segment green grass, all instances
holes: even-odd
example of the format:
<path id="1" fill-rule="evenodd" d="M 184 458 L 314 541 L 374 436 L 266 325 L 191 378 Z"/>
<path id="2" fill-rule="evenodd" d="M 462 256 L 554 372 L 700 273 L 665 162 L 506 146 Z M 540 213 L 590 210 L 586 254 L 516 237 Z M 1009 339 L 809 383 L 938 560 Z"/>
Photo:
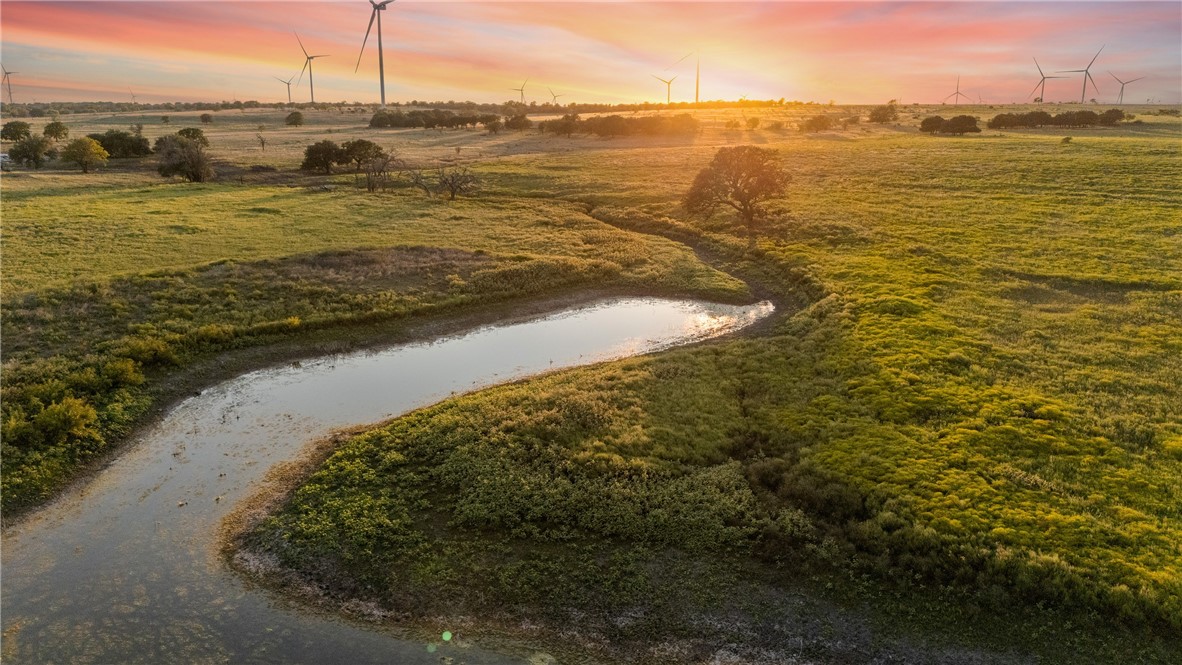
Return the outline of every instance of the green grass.
<path id="1" fill-rule="evenodd" d="M 173 372 L 164 346 L 186 364 L 239 344 L 268 344 L 308 324 L 329 331 L 358 317 L 393 318 L 541 292 L 560 275 L 566 289 L 598 285 L 733 297 L 743 290 L 667 237 L 689 243 L 789 310 L 767 334 L 545 377 L 446 402 L 351 440 L 246 541 L 344 595 L 366 597 L 417 616 L 469 614 L 575 628 L 617 647 L 618 658 L 661 660 L 645 646 L 670 637 L 773 648 L 791 643 L 820 660 L 904 653 L 915 642 L 1017 651 L 1050 662 L 1168 661 L 1182 634 L 1182 479 L 1182 211 L 1180 121 L 1152 116 L 1145 124 L 1113 130 L 1010 131 L 965 138 L 931 137 L 903 128 L 859 126 L 825 135 L 723 131 L 715 118 L 700 137 L 654 141 L 410 132 L 389 133 L 411 154 L 439 159 L 460 143 L 486 184 L 480 196 L 445 206 L 402 191 L 370 197 L 346 190 L 351 176 L 335 176 L 338 191 L 323 194 L 271 184 L 153 185 L 132 173 L 109 174 L 109 189 L 84 192 L 65 174 L 22 182 L 5 199 L 5 403 L 15 377 L 80 376 L 101 397 L 134 378 L 118 357 Z M 737 140 L 780 148 L 794 180 L 764 241 L 750 254 L 725 219 L 687 220 L 677 202 L 717 147 Z M 442 249 L 398 249 L 400 269 L 383 276 L 345 269 L 407 245 Z M 827 602 L 843 608 L 823 641 L 805 614 L 834 612 Z M 72 402 L 43 418 L 68 430 Z M 225 304 L 226 290 L 261 293 L 248 304 Z M 240 136 L 238 164 L 251 160 Z M 76 312 L 108 312 L 84 321 Z M 60 256 L 83 265 L 67 271 Z"/>

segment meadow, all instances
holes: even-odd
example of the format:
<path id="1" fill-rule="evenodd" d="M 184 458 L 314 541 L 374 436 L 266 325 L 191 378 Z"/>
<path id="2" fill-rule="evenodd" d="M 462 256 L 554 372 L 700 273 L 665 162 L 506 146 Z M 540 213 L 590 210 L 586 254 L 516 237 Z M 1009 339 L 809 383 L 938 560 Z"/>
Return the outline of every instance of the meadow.
<path id="1" fill-rule="evenodd" d="M 1169 662 L 1182 636 L 1182 401 L 1182 192 L 1182 125 L 1176 117 L 1138 114 L 1139 123 L 1112 129 L 1007 130 L 960 138 L 918 134 L 919 119 L 949 109 L 906 107 L 900 121 L 804 135 L 790 128 L 817 112 L 851 115 L 865 109 L 790 108 L 698 112 L 704 131 L 693 137 L 607 139 L 455 130 L 369 130 L 360 114 L 308 113 L 305 127 L 283 128 L 280 114 L 223 112 L 206 128 L 220 181 L 199 185 L 162 181 L 145 162 L 115 164 L 100 174 L 23 171 L 4 175 L 4 511 L 35 506 L 169 399 L 171 380 L 237 350 L 385 339 L 430 316 L 595 291 L 667 293 L 736 300 L 757 294 L 779 303 L 779 319 L 755 335 L 534 379 L 447 401 L 351 438 L 306 479 L 278 511 L 243 534 L 239 544 L 341 598 L 362 598 L 409 617 L 482 616 L 472 631 L 529 631 L 579 657 L 623 661 L 703 658 L 718 648 L 856 663 L 879 656 L 940 663 L 980 651 L 996 661 Z M 753 250 L 727 217 L 692 219 L 678 202 L 719 146 L 742 143 L 777 148 L 793 178 L 787 196 L 773 203 L 773 224 Z M 483 179 L 480 193 L 447 204 L 404 186 L 376 195 L 357 189 L 353 173 L 314 177 L 294 172 L 305 144 L 368 137 L 418 164 L 466 164 Z M 91 132 L 143 121 L 148 136 L 199 123 L 174 113 L 168 127 L 126 116 L 63 118 Z M 779 130 L 727 128 L 753 114 Z M 960 108 L 984 118 L 1006 109 Z"/>

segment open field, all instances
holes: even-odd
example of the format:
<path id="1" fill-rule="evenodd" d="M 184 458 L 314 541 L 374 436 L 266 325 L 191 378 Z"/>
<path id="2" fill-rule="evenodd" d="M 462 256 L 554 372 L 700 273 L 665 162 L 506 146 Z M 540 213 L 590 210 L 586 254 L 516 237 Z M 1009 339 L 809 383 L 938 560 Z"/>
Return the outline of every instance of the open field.
<path id="1" fill-rule="evenodd" d="M 544 377 L 443 403 L 353 438 L 292 493 L 289 504 L 243 537 L 244 545 L 342 596 L 359 596 L 413 616 L 484 616 L 501 628 L 529 623 L 544 641 L 569 628 L 580 637 L 563 648 L 607 660 L 701 658 L 727 643 L 755 661 L 759 652 L 852 663 L 887 656 L 917 661 L 1039 659 L 1049 662 L 1168 662 L 1182 633 L 1182 199 L 1182 120 L 1135 111 L 1142 124 L 1109 129 L 1009 130 L 956 139 L 917 133 L 919 119 L 953 107 L 906 108 L 900 122 L 805 135 L 789 129 L 809 115 L 850 109 L 800 108 L 699 113 L 704 131 L 692 137 L 606 139 L 448 130 L 368 130 L 364 114 L 308 113 L 305 127 L 283 128 L 280 114 L 220 112 L 206 131 L 221 180 L 204 186 L 162 181 L 146 159 L 87 175 L 55 170 L 4 174 L 4 503 L 6 510 L 31 506 L 119 439 L 162 399 L 166 377 L 230 349 L 331 336 L 348 328 L 589 289 L 684 294 L 738 300 L 755 291 L 778 301 L 783 316 L 760 335 Z M 778 148 L 793 180 L 767 234 L 751 252 L 726 218 L 690 220 L 678 201 L 718 147 L 742 143 Z M 371 138 L 417 164 L 464 163 L 483 179 L 480 193 L 449 204 L 405 186 L 374 195 L 355 188 L 353 175 L 295 174 L 303 146 L 321 139 Z M 155 117 L 64 117 L 74 136 L 143 121 L 149 138 L 198 121 L 172 113 L 168 129 Z M 745 115 L 787 123 L 784 130 L 727 130 L 724 121 Z M 955 111 L 981 115 L 1013 110 L 962 106 Z"/>

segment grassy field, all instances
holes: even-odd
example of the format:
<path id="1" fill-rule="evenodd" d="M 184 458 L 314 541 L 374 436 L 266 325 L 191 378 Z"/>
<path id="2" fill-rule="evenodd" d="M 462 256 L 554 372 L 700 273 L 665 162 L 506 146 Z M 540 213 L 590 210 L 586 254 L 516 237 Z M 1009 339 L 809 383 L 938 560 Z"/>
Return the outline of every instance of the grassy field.
<path id="1" fill-rule="evenodd" d="M 897 126 L 860 125 L 821 134 L 724 128 L 740 112 L 702 112 L 704 131 L 696 137 L 610 140 L 458 131 L 366 130 L 363 116 L 312 114 L 305 128 L 280 129 L 276 114 L 219 113 L 207 130 L 224 179 L 208 186 L 165 183 L 138 164 L 120 165 L 91 177 L 62 172 L 4 175 L 5 508 L 35 502 L 67 475 L 80 442 L 116 440 L 152 403 L 152 381 L 225 350 L 354 325 L 592 286 L 739 298 L 748 290 L 720 268 L 779 300 L 785 315 L 766 334 L 550 376 L 446 402 L 350 440 L 243 543 L 344 596 L 362 596 L 415 616 L 477 615 L 503 626 L 535 625 L 582 635 L 565 649 L 607 659 L 692 660 L 726 643 L 743 650 L 857 663 L 876 656 L 935 662 L 969 658 L 958 648 L 1054 662 L 1169 662 L 1182 635 L 1182 401 L 1182 192 L 1182 122 L 1139 112 L 1142 123 L 1104 130 L 1011 130 L 955 139 L 918 134 L 918 119 L 946 108 L 909 109 Z M 794 179 L 767 235 L 751 253 L 726 219 L 688 220 L 677 201 L 718 147 L 738 142 L 778 148 Z M 376 136 L 414 162 L 469 164 L 484 180 L 480 195 L 447 205 L 405 189 L 374 196 L 354 190 L 352 177 L 291 174 L 307 142 Z M 14 408 L 31 428 L 61 433 L 57 441 L 13 445 Z M 792 125 L 822 108 L 745 112 Z M 120 118 L 85 118 L 87 130 L 133 122 Z M 274 137 L 263 152 L 252 142 L 260 124 Z M 251 173 L 250 164 L 276 165 L 277 173 Z M 984 117 L 1003 109 L 959 108 Z"/>

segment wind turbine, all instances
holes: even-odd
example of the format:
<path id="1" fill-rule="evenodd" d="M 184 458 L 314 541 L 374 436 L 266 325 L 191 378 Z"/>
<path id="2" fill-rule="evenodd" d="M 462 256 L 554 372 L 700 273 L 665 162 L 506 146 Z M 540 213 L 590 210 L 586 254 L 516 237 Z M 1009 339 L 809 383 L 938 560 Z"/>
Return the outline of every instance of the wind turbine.
<path id="1" fill-rule="evenodd" d="M 1040 66 L 1037 62 L 1037 58 L 1033 58 L 1041 77 L 1040 81 L 1028 96 L 1028 100 L 1033 95 L 1035 90 L 1039 90 L 1040 94 L 1039 99 L 1045 103 L 1045 80 L 1050 79 L 1068 78 L 1066 77 L 1048 76 L 1042 71 Z"/>
<path id="2" fill-rule="evenodd" d="M 523 105 L 525 103 L 524 94 L 524 90 L 525 86 L 528 82 L 528 77 L 523 83 L 521 87 L 512 89 L 510 90 L 518 91 L 520 94 L 520 100 Z"/>
<path id="3" fill-rule="evenodd" d="M 1121 84 L 1120 91 L 1118 97 L 1118 105 L 1123 103 L 1123 94 L 1124 88 L 1127 84 L 1144 79 L 1146 77 L 1140 77 L 1127 81 L 1122 81 L 1109 71 L 1110 75 Z"/>
<path id="4" fill-rule="evenodd" d="M 700 79 L 700 54 L 696 52 L 690 52 L 665 69 L 666 72 L 692 55 L 696 55 L 695 86 L 695 104 L 699 103 Z"/>
<path id="5" fill-rule="evenodd" d="M 943 102 L 946 103 L 948 98 L 954 98 L 954 105 L 958 105 L 959 101 L 959 98 L 963 97 L 971 102 L 971 98 L 964 94 L 959 91 L 959 82 L 960 78 L 958 75 L 957 82 L 956 91 L 944 98 Z"/>
<path id="6" fill-rule="evenodd" d="M 1089 81 L 1091 81 L 1094 89 L 1098 94 L 1098 87 L 1090 75 L 1090 68 L 1106 45 L 1102 45 L 1101 49 L 1097 53 L 1087 67 L 1081 70 L 1064 70 L 1057 73 L 1084 73 L 1084 78 L 1080 104 L 1084 103 L 1086 95 L 1086 88 Z"/>
<path id="7" fill-rule="evenodd" d="M 380 2 L 369 0 L 372 7 L 371 17 L 355 69 L 355 74 L 359 66 L 367 40 L 376 18 L 378 29 L 377 33 L 379 57 L 379 75 L 381 99 L 381 107 L 386 108 L 384 80 L 384 66 L 382 40 L 380 12 L 386 10 L 388 4 L 395 0 L 384 0 Z"/>
<path id="8" fill-rule="evenodd" d="M 3 74 L 1 82 L 5 85 L 8 92 L 9 104 L 14 104 L 11 81 L 11 76 L 20 72 L 9 72 L 7 69 L 0 66 L 0 70 L 2 70 Z"/>
<path id="9" fill-rule="evenodd" d="M 557 99 L 560 97 L 565 96 L 565 94 L 559 95 L 560 94 L 555 94 L 551 88 L 547 87 L 547 91 L 548 90 L 552 96 L 552 104 L 557 105 Z"/>
<path id="10" fill-rule="evenodd" d="M 131 87 L 129 87 L 129 93 L 131 97 L 133 107 L 134 106 L 136 105 L 136 96 Z"/>
<path id="11" fill-rule="evenodd" d="M 284 83 L 287 87 L 288 104 L 292 104 L 291 95 L 291 90 L 292 80 L 296 77 L 290 77 L 289 79 L 285 80 L 278 77 L 274 77 L 277 81 Z"/>
<path id="12" fill-rule="evenodd" d="M 306 61 L 304 67 L 301 71 L 299 80 L 297 80 L 297 88 L 302 79 L 302 75 L 305 70 L 309 73 L 310 91 L 311 103 L 315 104 L 314 93 L 314 86 L 312 68 L 312 61 L 317 58 L 324 57 L 328 57 L 328 55 L 309 55 L 298 36 L 298 33 L 292 33 L 295 34 L 302 50 L 306 57 Z"/>
<path id="13" fill-rule="evenodd" d="M 667 88 L 667 104 L 670 104 L 671 94 L 671 83 L 678 77 L 676 76 L 667 80 L 657 76 L 653 74 L 653 77 L 662 82 L 666 84 Z"/>

